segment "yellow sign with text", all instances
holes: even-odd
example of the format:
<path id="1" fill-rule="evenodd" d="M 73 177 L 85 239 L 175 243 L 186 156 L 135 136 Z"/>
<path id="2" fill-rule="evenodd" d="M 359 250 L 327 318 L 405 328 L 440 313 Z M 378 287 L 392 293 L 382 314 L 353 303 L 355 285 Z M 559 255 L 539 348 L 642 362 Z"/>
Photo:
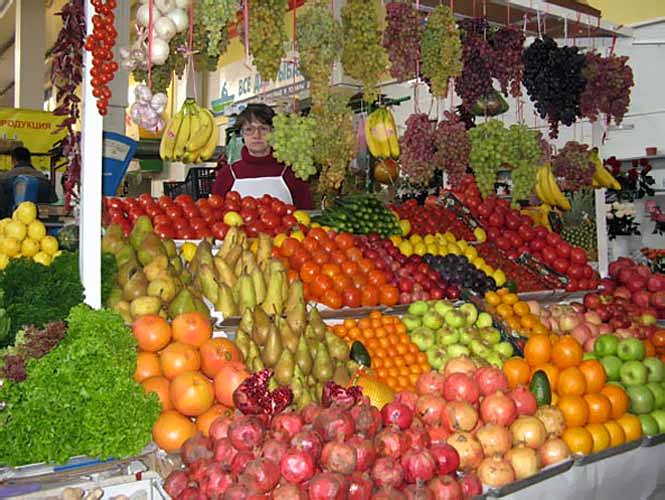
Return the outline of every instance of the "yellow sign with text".
<path id="1" fill-rule="evenodd" d="M 50 112 L 36 110 L 9 108 L 0 107 L 0 144 L 4 145 L 3 152 L 14 147 L 22 146 L 30 150 L 31 154 L 46 154 L 53 148 L 54 144 L 65 136 L 66 130 L 57 130 L 57 126 L 65 119 L 61 116 L 57 116 Z M 50 166 L 50 157 L 33 156 L 32 163 L 34 167 L 43 170 L 48 170 Z M 9 154 L 1 154 L 0 159 L 0 169 L 7 170 L 11 168 L 11 160 Z"/>

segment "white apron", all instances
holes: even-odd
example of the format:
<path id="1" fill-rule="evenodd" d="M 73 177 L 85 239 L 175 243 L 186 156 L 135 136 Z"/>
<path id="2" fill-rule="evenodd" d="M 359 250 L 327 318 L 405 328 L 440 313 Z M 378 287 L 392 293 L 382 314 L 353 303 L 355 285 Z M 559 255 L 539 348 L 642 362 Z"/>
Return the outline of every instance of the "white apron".
<path id="1" fill-rule="evenodd" d="M 287 167 L 285 166 L 280 175 L 276 176 L 238 179 L 232 167 L 230 168 L 234 181 L 231 190 L 239 193 L 242 197 L 251 196 L 255 198 L 259 198 L 265 194 L 268 194 L 288 204 L 292 204 L 293 200 L 289 189 L 283 177 L 285 171 Z"/>

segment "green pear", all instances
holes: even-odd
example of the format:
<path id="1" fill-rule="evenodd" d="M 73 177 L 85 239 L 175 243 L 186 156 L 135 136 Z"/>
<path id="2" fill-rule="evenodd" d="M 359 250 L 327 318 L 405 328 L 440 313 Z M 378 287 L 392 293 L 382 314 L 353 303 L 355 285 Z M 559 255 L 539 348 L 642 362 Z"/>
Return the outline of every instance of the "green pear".
<path id="1" fill-rule="evenodd" d="M 237 306 L 233 298 L 231 290 L 228 286 L 222 284 L 218 286 L 217 299 L 214 303 L 215 310 L 221 312 L 224 318 L 237 317 L 239 313 Z M 243 330 L 239 328 L 239 332 Z"/>
<path id="2" fill-rule="evenodd" d="M 278 317 L 277 324 L 282 341 L 283 345 L 293 354 L 296 352 L 298 344 L 299 336 L 294 333 L 289 324 L 284 318 Z"/>
<path id="3" fill-rule="evenodd" d="M 319 343 L 319 344 L 313 366 L 312 373 L 317 381 L 322 382 L 322 383 L 331 379 L 333 375 L 333 365 L 326 347 L 324 343 Z"/>
<path id="4" fill-rule="evenodd" d="M 148 296 L 158 298 L 163 303 L 169 303 L 175 296 L 177 291 L 175 281 L 173 278 L 161 277 L 152 281 L 148 284 L 147 291 Z"/>
<path id="5" fill-rule="evenodd" d="M 271 324 L 265 344 L 261 353 L 261 357 L 264 363 L 267 368 L 273 368 L 276 364 L 283 350 L 283 346 L 278 332 L 275 326 Z"/>
<path id="6" fill-rule="evenodd" d="M 280 355 L 274 369 L 275 380 L 281 385 L 288 385 L 292 380 L 295 364 L 293 354 L 288 349 L 284 349 Z"/>
<path id="7" fill-rule="evenodd" d="M 123 287 L 123 299 L 129 302 L 139 297 L 145 296 L 147 292 L 148 281 L 142 271 L 138 271 L 131 276 L 131 277 L 125 284 Z"/>
<path id="8" fill-rule="evenodd" d="M 295 355 L 295 360 L 297 365 L 304 375 L 309 375 L 311 372 L 313 364 L 312 357 L 306 342 L 304 336 L 300 336 L 297 347 Z"/>
<path id="9" fill-rule="evenodd" d="M 142 242 L 146 235 L 153 232 L 153 227 L 151 221 L 149 217 L 144 215 L 137 218 L 132 229 L 131 233 L 129 238 L 131 246 L 137 251 L 140 247 Z"/>
<path id="10" fill-rule="evenodd" d="M 155 297 L 144 296 L 131 300 L 130 309 L 131 316 L 135 319 L 148 315 L 154 315 L 158 314 L 161 308 L 161 302 L 159 298 Z"/>
<path id="11" fill-rule="evenodd" d="M 258 307 L 254 309 L 252 332 L 252 339 L 259 345 L 264 345 L 267 339 L 270 328 L 272 325 L 270 319 L 262 309 Z"/>

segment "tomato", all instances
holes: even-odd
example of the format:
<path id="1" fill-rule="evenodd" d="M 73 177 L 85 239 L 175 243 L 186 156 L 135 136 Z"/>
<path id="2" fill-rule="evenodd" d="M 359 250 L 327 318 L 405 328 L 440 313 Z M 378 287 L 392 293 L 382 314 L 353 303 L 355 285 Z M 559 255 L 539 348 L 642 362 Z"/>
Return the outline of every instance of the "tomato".
<path id="1" fill-rule="evenodd" d="M 552 266 L 554 270 L 561 274 L 565 274 L 568 269 L 569 265 L 568 261 L 564 258 L 557 258 L 553 261 Z"/>
<path id="2" fill-rule="evenodd" d="M 564 258 L 568 258 L 570 254 L 572 247 L 570 244 L 565 241 L 562 241 L 556 248 L 556 250 L 559 256 Z"/>
<path id="3" fill-rule="evenodd" d="M 190 219 L 190 225 L 194 231 L 199 231 L 205 228 L 207 228 L 207 222 L 202 218 L 197 216 Z"/>
<path id="4" fill-rule="evenodd" d="M 229 226 L 222 222 L 216 222 L 211 226 L 212 233 L 215 238 L 222 241 L 225 237 L 229 229 Z"/>
<path id="5" fill-rule="evenodd" d="M 232 211 L 239 212 L 240 208 L 240 203 L 232 200 L 226 199 L 224 207 L 226 211 Z"/>
<path id="6" fill-rule="evenodd" d="M 571 248 L 570 258 L 573 263 L 583 265 L 587 264 L 587 257 L 586 253 L 583 249 L 578 247 Z"/>
<path id="7" fill-rule="evenodd" d="M 321 273 L 334 279 L 336 279 L 337 275 L 341 274 L 341 268 L 339 265 L 332 263 L 326 263 L 321 266 Z"/>
<path id="8" fill-rule="evenodd" d="M 173 340 L 194 346 L 201 347 L 212 335 L 212 327 L 209 319 L 199 312 L 189 312 L 178 315 L 172 322 Z"/>
<path id="9" fill-rule="evenodd" d="M 302 266 L 299 273 L 300 279 L 305 283 L 312 283 L 317 276 L 319 272 L 319 266 L 315 262 L 311 261 L 306 261 Z"/>
<path id="10" fill-rule="evenodd" d="M 154 201 L 152 197 L 149 193 L 141 193 L 143 194 L 139 195 L 138 200 L 141 205 L 145 207 L 149 205 L 150 204 L 154 204 Z"/>
<path id="11" fill-rule="evenodd" d="M 257 206 L 257 203 L 255 198 L 251 196 L 244 196 L 241 201 L 241 205 L 242 209 L 250 210 L 255 211 Z"/>
<path id="12" fill-rule="evenodd" d="M 579 290 L 579 283 L 577 279 L 570 279 L 569 282 L 566 287 L 566 291 L 570 292 L 574 292 Z"/>
<path id="13" fill-rule="evenodd" d="M 353 236 L 348 233 L 338 233 L 335 238 L 335 242 L 337 246 L 340 250 L 346 250 L 353 246 Z"/>
<path id="14" fill-rule="evenodd" d="M 658 348 L 665 347 L 665 329 L 661 329 L 661 330 L 656 331 L 651 340 L 655 347 Z"/>
<path id="15" fill-rule="evenodd" d="M 258 214 L 255 210 L 246 208 L 242 208 L 239 213 L 245 223 L 249 223 L 255 220 L 257 220 L 258 216 Z"/>
<path id="16" fill-rule="evenodd" d="M 155 226 L 161 224 L 166 224 L 171 225 L 171 219 L 165 214 L 160 212 L 159 214 L 155 215 L 152 219 L 152 221 Z"/>
<path id="17" fill-rule="evenodd" d="M 546 237 L 547 244 L 554 248 L 558 247 L 561 242 L 561 238 L 559 234 L 553 232 L 549 232 Z"/>
<path id="18" fill-rule="evenodd" d="M 195 205 L 200 209 L 198 210 L 202 210 L 204 209 L 209 210 L 213 208 L 210 204 L 209 198 L 200 198 L 196 200 Z"/>
<path id="19" fill-rule="evenodd" d="M 519 235 L 524 241 L 529 242 L 535 239 L 535 232 L 533 228 L 527 223 L 525 223 L 520 226 L 518 230 Z"/>
<path id="20" fill-rule="evenodd" d="M 215 215 L 215 213 L 214 209 L 208 206 L 203 206 L 205 207 L 199 207 L 200 217 L 206 220 L 206 221 L 214 219 Z"/>
<path id="21" fill-rule="evenodd" d="M 361 303 L 361 293 L 358 289 L 354 288 L 347 288 L 342 294 L 343 304 L 344 306 L 354 308 L 360 307 Z"/>
<path id="22" fill-rule="evenodd" d="M 173 199 L 168 196 L 164 195 L 163 195 L 159 198 L 158 203 L 158 205 L 164 209 L 175 205 L 174 204 Z"/>
<path id="23" fill-rule="evenodd" d="M 270 205 L 272 212 L 276 214 L 277 216 L 281 216 L 286 215 L 286 208 L 284 203 L 280 200 L 276 199 L 272 199 Z"/>
<path id="24" fill-rule="evenodd" d="M 295 206 L 291 204 L 285 204 L 285 214 L 287 215 L 291 215 L 297 210 Z"/>
<path id="25" fill-rule="evenodd" d="M 344 274 L 338 274 L 333 277 L 335 291 L 336 290 L 341 293 L 350 288 L 353 288 L 353 283 L 352 279 L 348 276 Z"/>
<path id="26" fill-rule="evenodd" d="M 157 445 L 168 453 L 175 452 L 184 444 L 186 440 L 194 436 L 197 431 L 196 425 L 190 420 L 175 410 L 167 410 L 161 414 L 153 426 L 152 433 L 153 439 Z"/>
<path id="27" fill-rule="evenodd" d="M 267 212 L 261 216 L 261 221 L 269 228 L 274 228 L 280 224 L 280 219 L 276 214 Z"/>
<path id="28" fill-rule="evenodd" d="M 191 196 L 186 194 L 179 194 L 174 200 L 175 204 L 178 205 L 183 208 L 186 206 L 193 206 L 194 202 Z"/>
<path id="29" fill-rule="evenodd" d="M 379 291 L 376 287 L 370 286 L 364 286 L 361 291 L 361 305 L 364 307 L 373 307 L 378 305 L 380 296 Z"/>
<path id="30" fill-rule="evenodd" d="M 552 248 L 550 247 L 546 247 L 542 250 L 543 260 L 544 262 L 549 265 L 553 264 L 557 257 L 556 251 Z"/>
<path id="31" fill-rule="evenodd" d="M 396 305 L 399 301 L 399 292 L 398 288 L 392 285 L 386 284 L 380 287 L 380 303 L 387 306 L 391 306 Z"/>
<path id="32" fill-rule="evenodd" d="M 160 364 L 160 359 L 158 355 L 152 352 L 143 351 L 138 353 L 136 368 L 133 376 L 135 381 L 140 383 L 152 377 L 161 376 L 162 374 L 162 370 Z"/>
<path id="33" fill-rule="evenodd" d="M 225 203 L 232 202 L 236 204 L 240 204 L 241 200 L 241 197 L 239 193 L 235 191 L 231 191 L 226 194 L 225 201 Z"/>
<path id="34" fill-rule="evenodd" d="M 166 215 L 171 219 L 182 218 L 184 214 L 183 213 L 182 209 L 177 205 L 166 206 Z"/>
<path id="35" fill-rule="evenodd" d="M 292 268 L 299 271 L 302 266 L 308 261 L 313 260 L 311 254 L 305 249 L 299 246 L 289 260 L 289 263 Z"/>
<path id="36" fill-rule="evenodd" d="M 316 296 L 322 297 L 326 291 L 334 289 L 334 282 L 330 277 L 320 273 L 317 273 L 313 278 L 310 283 L 312 291 Z"/>
<path id="37" fill-rule="evenodd" d="M 287 227 L 292 228 L 290 227 L 295 227 L 299 224 L 298 223 L 297 219 L 292 215 L 284 215 L 282 218 L 282 224 Z"/>
<path id="38" fill-rule="evenodd" d="M 169 394 L 174 406 L 181 414 L 192 417 L 199 416 L 208 410 L 214 404 L 214 391 L 212 383 L 200 372 L 187 372 L 177 376 L 171 381 Z"/>
<path id="39" fill-rule="evenodd" d="M 250 376 L 246 370 L 245 365 L 239 362 L 230 361 L 232 362 L 225 363 L 217 374 L 214 380 L 214 385 L 215 395 L 218 402 L 225 406 L 232 408 L 234 407 L 233 398 L 233 393 L 244 380 Z"/>
<path id="40" fill-rule="evenodd" d="M 583 269 L 583 276 L 585 280 L 589 280 L 593 278 L 594 274 L 594 271 L 592 267 L 588 265 L 585 265 Z"/>
<path id="41" fill-rule="evenodd" d="M 111 216 L 111 224 L 124 225 L 125 223 L 129 224 L 129 220 L 128 222 L 124 215 L 116 215 L 118 214 Z"/>
<path id="42" fill-rule="evenodd" d="M 200 212 L 198 208 L 194 205 L 187 205 L 183 207 L 183 212 L 185 217 L 191 221 L 192 219 L 196 218 L 200 218 Z"/>
<path id="43" fill-rule="evenodd" d="M 171 222 L 172 226 L 178 231 L 182 231 L 184 229 L 189 229 L 190 227 L 189 221 L 183 217 L 178 217 L 172 218 Z"/>
<path id="44" fill-rule="evenodd" d="M 159 359 L 161 370 L 165 377 L 171 380 L 180 374 L 189 371 L 197 371 L 200 367 L 201 361 L 199 351 L 195 347 L 179 342 L 173 342 L 166 347 L 160 354 Z"/>
<path id="45" fill-rule="evenodd" d="M 332 309 L 340 309 L 343 305 L 343 298 L 341 294 L 337 291 L 333 289 L 329 289 L 324 292 L 320 300 L 321 303 Z"/>
<path id="46" fill-rule="evenodd" d="M 576 280 L 580 280 L 580 279 L 584 278 L 584 268 L 582 265 L 576 264 L 571 264 L 569 267 L 567 272 L 570 277 Z"/>
<path id="47" fill-rule="evenodd" d="M 368 273 L 368 284 L 372 286 L 380 287 L 388 282 L 385 275 L 382 271 L 376 269 L 372 270 Z"/>
<path id="48" fill-rule="evenodd" d="M 171 328 L 167 321 L 158 315 L 147 315 L 141 317 L 134 322 L 132 326 L 133 335 L 136 338 L 139 349 L 150 352 L 156 352 L 162 349 L 168 345 L 171 339 Z"/>

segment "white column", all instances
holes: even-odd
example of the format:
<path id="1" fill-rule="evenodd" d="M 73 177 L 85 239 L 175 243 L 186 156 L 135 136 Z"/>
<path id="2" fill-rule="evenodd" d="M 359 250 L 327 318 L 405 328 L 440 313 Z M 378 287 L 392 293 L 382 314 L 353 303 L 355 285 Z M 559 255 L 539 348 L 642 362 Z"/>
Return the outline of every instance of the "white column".
<path id="1" fill-rule="evenodd" d="M 46 12 L 44 0 L 16 0 L 14 75 L 15 79 L 14 96 L 14 107 L 43 110 L 44 98 L 45 50 Z"/>
<path id="2" fill-rule="evenodd" d="M 595 190 L 595 215 L 597 231 L 598 270 L 601 278 L 608 277 L 609 257 L 609 251 L 606 215 L 606 208 L 605 197 L 606 189 L 603 188 Z M 603 114 L 599 119 L 592 124 L 592 147 L 601 148 L 604 130 L 601 120 L 606 120 Z"/>
<path id="3" fill-rule="evenodd" d="M 101 308 L 101 212 L 102 190 L 102 144 L 103 118 L 98 112 L 96 105 L 96 100 L 92 94 L 91 78 L 89 71 L 84 71 L 83 82 L 82 123 L 82 140 L 80 202 L 80 241 L 79 245 L 81 278 L 85 291 L 85 302 L 93 308 Z M 94 8 L 89 0 L 85 0 L 85 12 L 87 31 L 92 33 L 92 24 L 91 20 L 94 13 Z M 84 50 L 84 68 L 92 68 L 92 53 Z"/>
<path id="4" fill-rule="evenodd" d="M 104 119 L 104 130 L 114 132 L 125 135 L 125 113 L 128 103 L 128 96 L 129 72 L 120 66 L 121 58 L 119 52 L 121 47 L 129 47 L 131 16 L 131 6 L 129 1 L 119 1 L 114 11 L 115 17 L 115 27 L 117 34 L 116 42 L 114 48 L 114 60 L 118 63 L 119 68 L 109 86 L 112 94 L 108 109 L 108 114 Z"/>

